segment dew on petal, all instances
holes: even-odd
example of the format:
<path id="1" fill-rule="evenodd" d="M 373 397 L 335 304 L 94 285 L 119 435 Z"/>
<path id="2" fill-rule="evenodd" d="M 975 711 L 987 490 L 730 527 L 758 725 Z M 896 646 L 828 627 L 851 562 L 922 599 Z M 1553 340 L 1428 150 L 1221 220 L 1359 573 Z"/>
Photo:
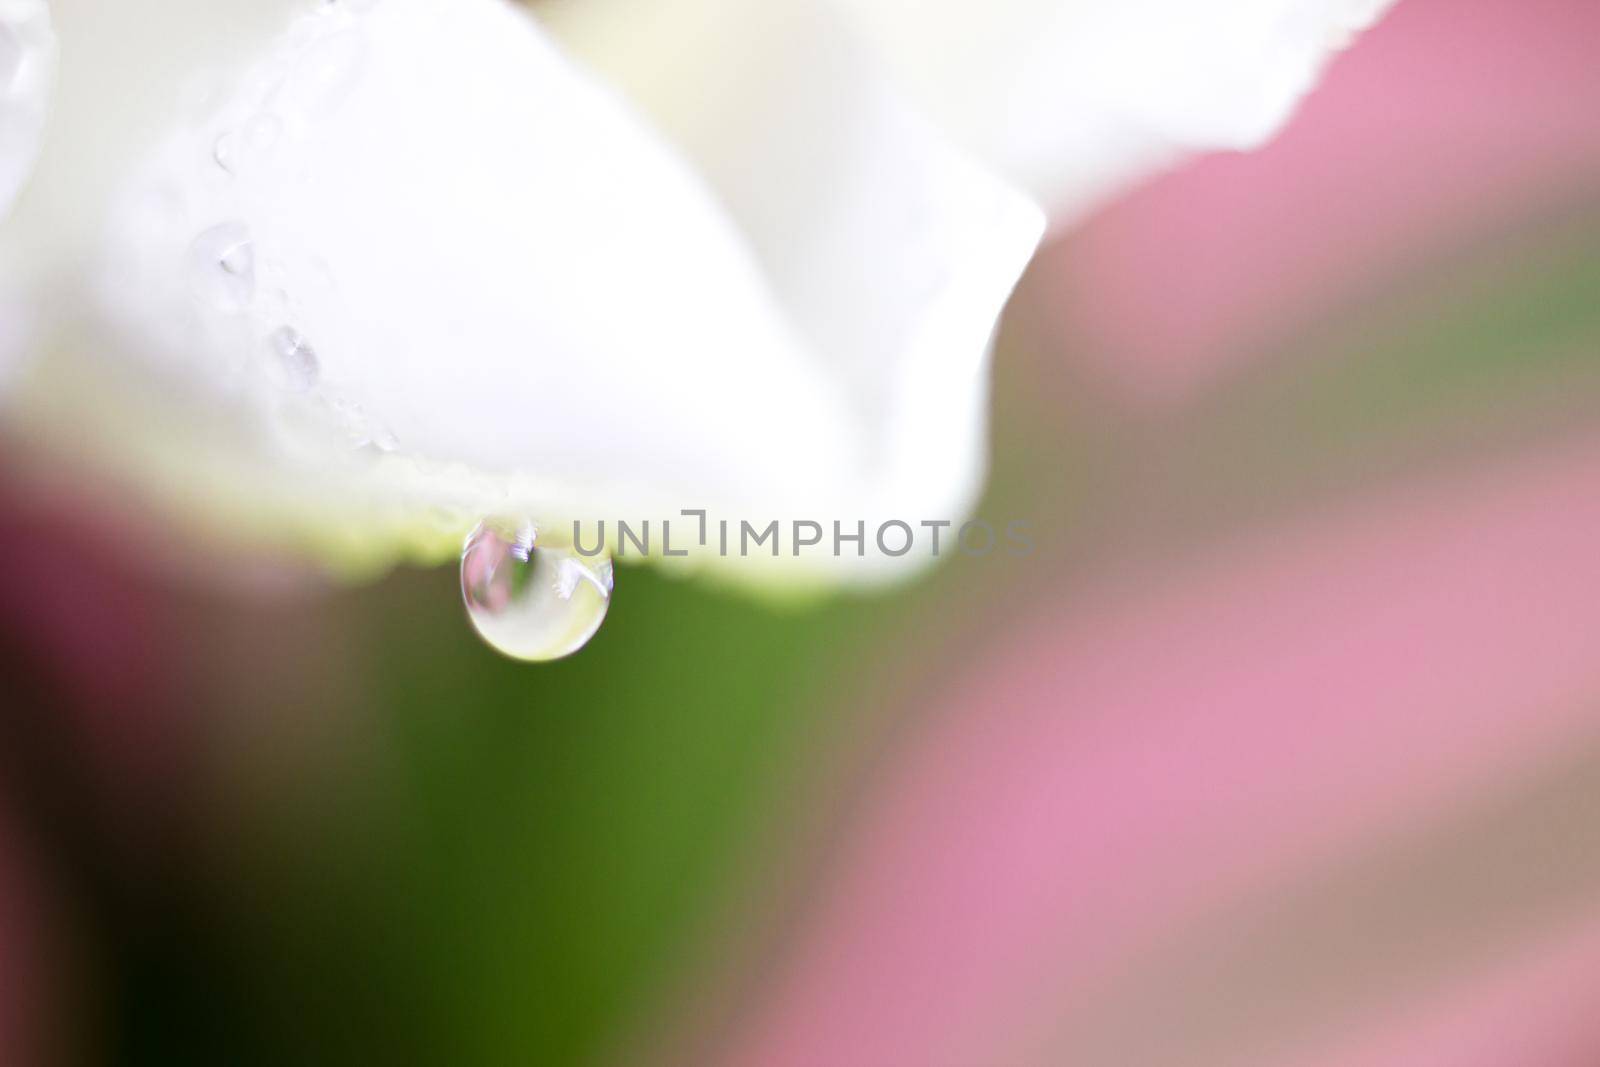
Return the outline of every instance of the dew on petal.
<path id="1" fill-rule="evenodd" d="M 267 344 L 270 356 L 269 371 L 274 381 L 281 387 L 293 392 L 305 392 L 316 386 L 320 373 L 320 365 L 315 350 L 299 331 L 289 326 L 282 326 L 267 337 Z"/>
<path id="2" fill-rule="evenodd" d="M 369 413 L 360 404 L 340 398 L 332 401 L 332 409 L 340 421 L 346 441 L 352 449 L 372 449 L 386 453 L 394 452 L 399 446 L 398 438 L 382 421 Z"/>
<path id="3" fill-rule="evenodd" d="M 283 121 L 273 114 L 264 112 L 253 116 L 236 129 L 223 132 L 214 142 L 213 158 L 220 168 L 231 175 L 238 175 L 252 168 L 270 155 L 282 135 Z"/>
<path id="4" fill-rule="evenodd" d="M 235 133 L 229 131 L 218 136 L 213 145 L 212 156 L 218 167 L 230 175 L 237 173 L 238 159 L 238 152 Z"/>
<path id="5" fill-rule="evenodd" d="M 242 223 L 230 222 L 209 229 L 194 240 L 188 252 L 188 275 L 191 292 L 207 307 L 219 312 L 234 313 L 248 309 L 254 301 L 256 286 L 255 253 L 249 230 Z"/>
<path id="6" fill-rule="evenodd" d="M 365 445 L 372 447 L 380 452 L 391 453 L 397 450 L 399 446 L 399 440 L 395 433 L 385 424 L 369 416 L 366 422 L 365 432 L 366 440 Z"/>
<path id="7" fill-rule="evenodd" d="M 477 632 L 491 647 L 512 658 L 536 663 L 565 657 L 581 649 L 596 634 L 608 611 L 612 588 L 611 561 L 607 557 L 585 558 L 569 547 L 540 544 L 537 530 L 532 523 L 485 519 L 466 539 L 461 560 L 461 585 L 468 616 Z"/>

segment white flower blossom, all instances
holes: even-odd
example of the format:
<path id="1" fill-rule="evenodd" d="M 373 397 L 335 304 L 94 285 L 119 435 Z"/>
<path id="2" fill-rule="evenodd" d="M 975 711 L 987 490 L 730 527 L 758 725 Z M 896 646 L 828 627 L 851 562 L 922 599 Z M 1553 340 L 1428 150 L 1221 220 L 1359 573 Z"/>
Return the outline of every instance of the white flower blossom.
<path id="1" fill-rule="evenodd" d="M 51 444 L 79 450 L 215 529 L 266 542 L 294 542 L 343 564 L 443 556 L 482 515 L 524 515 L 553 530 L 572 519 L 670 519 L 687 507 L 734 520 L 961 520 L 982 484 L 989 346 L 999 313 L 1046 227 L 1046 206 L 1060 220 L 1180 151 L 1254 145 L 1280 124 L 1340 32 L 1371 15 L 1374 5 L 1282 0 L 1200 6 L 1174 0 L 910 4 L 881 0 L 562 0 L 525 7 L 489 0 L 55 0 L 61 59 L 58 99 L 34 178 L 0 244 L 7 306 L 33 309 L 29 368 L 10 393 L 8 418 Z M 41 0 L 0 0 L 0 80 L 18 41 L 30 42 L 27 88 L 0 100 L 0 205 L 32 165 L 54 48 Z M 865 554 L 702 559 L 751 582 L 860 583 L 905 572 L 927 556 L 885 557 L 868 540 Z"/>

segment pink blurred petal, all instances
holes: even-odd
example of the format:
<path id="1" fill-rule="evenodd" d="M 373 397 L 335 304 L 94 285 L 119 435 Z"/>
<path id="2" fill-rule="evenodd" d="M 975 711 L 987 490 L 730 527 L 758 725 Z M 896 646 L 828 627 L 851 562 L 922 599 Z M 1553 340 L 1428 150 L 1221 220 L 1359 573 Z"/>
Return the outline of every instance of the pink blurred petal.
<path id="1" fill-rule="evenodd" d="M 1114 591 L 1023 624 L 946 689 L 948 699 L 927 714 L 934 726 L 889 774 L 839 858 L 839 869 L 763 1010 L 733 1050 L 728 1062 L 768 1066 L 809 1064 L 937 1065 L 990 1062 L 1021 997 L 1034 995 L 1041 973 L 1091 983 L 1153 935 L 1242 892 L 1312 867 L 1400 821 L 1421 822 L 1489 779 L 1531 763 L 1591 726 L 1583 698 L 1600 695 L 1600 440 L 1441 485 L 1392 493 L 1258 537 L 1172 581 Z"/>
<path id="2" fill-rule="evenodd" d="M 0 739 L 29 738 L 22 761 L 59 760 L 50 785 L 65 791 L 111 831 L 110 836 L 135 861 L 155 844 L 191 781 L 196 728 L 192 702 L 177 698 L 179 662 L 194 644 L 151 579 L 128 566 L 127 558 L 139 550 L 132 523 L 118 513 L 48 497 L 8 468 L 0 477 L 0 625 L 0 656 L 15 659 L 10 666 L 11 701 L 0 710 Z"/>
<path id="3" fill-rule="evenodd" d="M 1600 6 L 1587 0 L 1405 0 L 1336 65 L 1284 135 L 1261 153 L 1211 156 L 1133 193 L 1046 254 L 1029 289 L 1047 303 L 1054 350 L 1081 352 L 1097 376 L 1145 404 L 1181 401 L 1295 327 L 1404 265 L 1600 185 L 1600 68 L 1593 45 L 1600 37 Z"/>
<path id="4" fill-rule="evenodd" d="M 1419 1009 L 1403 1015 L 1340 1048 L 1297 1061 L 1289 1067 L 1414 1067 L 1418 1065 L 1447 1064 L 1451 1067 L 1505 1067 L 1510 1064 L 1543 1067 L 1590 1067 L 1600 1061 L 1600 1016 L 1595 1011 L 1594 992 L 1600 985 L 1600 922 L 1591 921 L 1577 930 L 1566 930 L 1485 976 L 1476 976 Z"/>

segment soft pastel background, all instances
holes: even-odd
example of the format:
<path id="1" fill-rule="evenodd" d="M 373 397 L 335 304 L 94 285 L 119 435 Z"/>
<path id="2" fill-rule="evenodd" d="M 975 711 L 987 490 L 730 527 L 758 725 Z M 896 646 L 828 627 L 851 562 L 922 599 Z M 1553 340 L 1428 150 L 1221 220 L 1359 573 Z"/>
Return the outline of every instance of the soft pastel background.
<path id="1" fill-rule="evenodd" d="M 1031 519 L 1040 551 L 1031 561 L 963 560 L 891 598 L 782 612 L 641 571 L 622 571 L 612 617 L 589 650 L 554 667 L 517 667 L 479 645 L 460 615 L 452 572 L 404 572 L 364 589 L 330 589 L 282 564 L 163 552 L 163 529 L 108 488 L 15 461 L 0 480 L 0 1064 L 720 1064 L 761 1067 L 1582 1065 L 1600 1061 L 1600 7 L 1591 0 L 1402 0 L 1392 17 L 1342 58 L 1288 132 L 1260 155 L 1205 158 L 1130 194 L 1046 251 L 1024 284 L 1001 341 L 989 516 Z"/>

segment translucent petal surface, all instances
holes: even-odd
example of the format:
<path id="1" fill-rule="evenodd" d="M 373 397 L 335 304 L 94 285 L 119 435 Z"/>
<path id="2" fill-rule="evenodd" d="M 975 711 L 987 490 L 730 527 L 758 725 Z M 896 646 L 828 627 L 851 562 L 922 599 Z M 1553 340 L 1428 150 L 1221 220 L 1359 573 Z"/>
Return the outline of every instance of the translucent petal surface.
<path id="1" fill-rule="evenodd" d="M 45 0 L 0 0 L 0 219 L 4 218 L 32 171 L 38 154 L 55 78 L 56 42 Z"/>
<path id="2" fill-rule="evenodd" d="M 556 31 L 588 64 L 625 90 L 690 157 L 751 244 L 783 310 L 831 376 L 845 383 L 855 416 L 872 429 L 862 467 L 870 489 L 853 517 L 925 519 L 962 514 L 981 478 L 987 392 L 987 339 L 1018 272 L 1042 234 L 1043 216 L 1031 201 L 1003 183 L 923 116 L 846 23 L 825 5 L 750 4 L 735 0 L 665 0 L 644 6 L 604 5 L 553 12 Z"/>
<path id="3" fill-rule="evenodd" d="M 651 26 L 652 33 L 698 51 L 698 64 L 744 80 L 784 77 L 784 36 L 773 46 L 780 61 L 774 68 L 748 26 L 818 19 L 817 8 L 832 8 L 860 51 L 882 67 L 932 120 L 998 172 L 1028 190 L 1062 220 L 1077 216 L 1105 195 L 1187 151 L 1254 148 L 1279 128 L 1314 81 L 1327 57 L 1387 6 L 1386 0 L 1231 0 L 1225 4 L 1175 0 L 1002 0 L 979 4 L 954 0 L 776 0 L 757 5 L 736 5 L 727 0 L 675 0 L 665 5 L 624 0 L 549 0 L 559 31 L 589 45 L 601 40 L 594 26 Z M 659 70 L 660 54 L 646 37 L 611 33 L 605 49 L 592 48 L 592 59 L 608 67 Z"/>
<path id="4" fill-rule="evenodd" d="M 854 14 L 897 69 L 959 137 L 1040 197 L 1059 215 L 1071 217 L 1111 190 L 1186 151 L 1255 148 L 1279 128 L 1312 85 L 1328 55 L 1388 6 L 1387 0 L 1231 0 L 1223 4 L 1182 0 L 1010 0 L 976 6 L 955 0 L 836 0 Z"/>
<path id="5" fill-rule="evenodd" d="M 750 96 L 729 155 L 697 153 L 692 129 L 661 128 L 688 141 L 686 153 L 555 50 L 524 13 L 500 0 L 384 0 L 328 6 L 311 15 L 168 134 L 149 164 L 118 200 L 94 292 L 115 349 L 135 352 L 145 380 L 168 383 L 159 403 L 212 421 L 204 461 L 177 443 L 162 450 L 163 478 L 199 503 L 229 494 L 282 515 L 285 502 L 359 532 L 363 508 L 394 515 L 524 513 L 547 518 L 669 516 L 688 506 L 740 518 L 851 518 L 894 505 L 916 518 L 959 514 L 979 481 L 986 344 L 996 317 L 1043 227 L 1040 212 L 945 143 L 861 63 L 831 56 L 820 33 L 771 91 Z M 839 111 L 794 112 L 819 85 L 839 93 Z M 746 169 L 772 183 L 741 183 L 727 177 Z M 843 561 L 864 574 L 877 562 Z"/>

